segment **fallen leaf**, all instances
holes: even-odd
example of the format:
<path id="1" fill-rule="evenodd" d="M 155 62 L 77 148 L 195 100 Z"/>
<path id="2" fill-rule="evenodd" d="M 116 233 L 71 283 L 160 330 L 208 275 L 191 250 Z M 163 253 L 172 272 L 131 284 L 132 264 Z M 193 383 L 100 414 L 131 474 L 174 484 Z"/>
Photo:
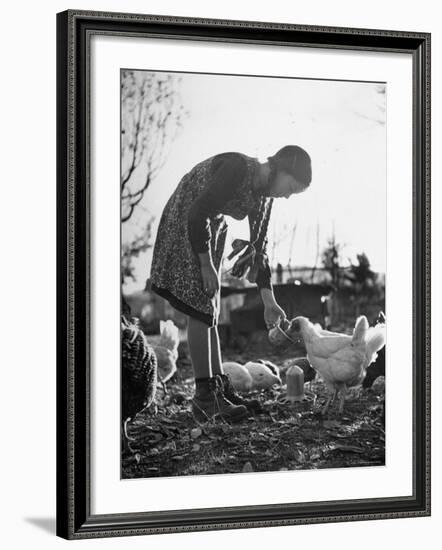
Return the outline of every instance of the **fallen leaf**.
<path id="1" fill-rule="evenodd" d="M 305 463 L 305 454 L 301 451 L 299 449 L 295 449 L 297 450 L 293 453 L 296 461 L 302 464 Z"/>
<path id="2" fill-rule="evenodd" d="M 323 422 L 323 427 L 328 428 L 341 428 L 343 424 L 334 420 L 327 420 Z"/>
<path id="3" fill-rule="evenodd" d="M 252 464 L 250 462 L 246 462 L 242 470 L 243 473 L 254 472 Z"/>
<path id="4" fill-rule="evenodd" d="M 202 432 L 201 428 L 198 427 L 191 430 L 190 435 L 192 439 L 195 439 L 201 436 L 202 434 Z"/>
<path id="5" fill-rule="evenodd" d="M 339 443 L 334 443 L 336 444 L 332 444 L 332 446 L 330 450 L 339 450 L 345 452 L 364 453 L 364 449 L 354 446 L 350 445 L 346 445 Z"/>

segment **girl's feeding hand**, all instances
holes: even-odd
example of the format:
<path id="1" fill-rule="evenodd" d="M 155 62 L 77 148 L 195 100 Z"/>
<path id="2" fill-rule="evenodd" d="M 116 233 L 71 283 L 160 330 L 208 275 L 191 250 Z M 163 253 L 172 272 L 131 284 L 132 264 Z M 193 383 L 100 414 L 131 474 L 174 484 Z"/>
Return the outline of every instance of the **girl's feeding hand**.
<path id="1" fill-rule="evenodd" d="M 286 315 L 283 309 L 275 302 L 269 305 L 265 305 L 264 310 L 264 318 L 267 328 L 269 329 L 274 327 L 284 320 L 286 319 Z"/>
<path id="2" fill-rule="evenodd" d="M 214 297 L 219 290 L 220 284 L 217 271 L 216 271 L 209 253 L 199 253 L 200 262 L 200 266 L 203 285 L 203 292 L 210 297 Z"/>

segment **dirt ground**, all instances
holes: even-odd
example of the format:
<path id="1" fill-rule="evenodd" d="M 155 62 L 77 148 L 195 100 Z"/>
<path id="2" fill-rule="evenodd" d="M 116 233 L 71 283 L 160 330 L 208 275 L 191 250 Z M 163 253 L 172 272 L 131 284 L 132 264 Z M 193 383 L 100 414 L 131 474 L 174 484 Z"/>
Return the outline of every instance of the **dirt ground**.
<path id="1" fill-rule="evenodd" d="M 291 405 L 284 401 L 285 389 L 283 385 L 247 395 L 260 398 L 265 412 L 234 425 L 210 422 L 200 425 L 195 422 L 190 412 L 191 400 L 194 388 L 190 361 L 186 357 L 178 359 L 178 372 L 167 385 L 167 394 L 160 387 L 157 391 L 156 402 L 150 409 L 139 414 L 128 425 L 128 435 L 135 439 L 130 443 L 135 453 L 123 455 L 121 473 L 122 479 L 173 476 L 308 469 L 376 466 L 385 465 L 384 401 L 385 397 L 384 378 L 378 379 L 371 390 L 356 389 L 348 395 L 343 414 L 338 414 L 336 402 L 325 417 L 320 412 L 328 393 L 319 379 L 305 385 L 316 395 L 316 401 Z M 245 353 L 224 351 L 224 359 L 242 362 L 264 358 L 284 368 L 290 361 L 289 357 L 260 353 L 249 350 Z"/>

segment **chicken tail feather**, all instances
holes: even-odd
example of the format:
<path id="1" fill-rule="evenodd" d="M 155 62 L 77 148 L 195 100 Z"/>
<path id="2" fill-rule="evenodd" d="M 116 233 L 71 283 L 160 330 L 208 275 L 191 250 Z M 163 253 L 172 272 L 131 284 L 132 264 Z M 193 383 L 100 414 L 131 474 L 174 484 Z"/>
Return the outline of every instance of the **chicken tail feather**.
<path id="1" fill-rule="evenodd" d="M 367 318 L 363 315 L 357 318 L 354 330 L 352 340 L 352 345 L 357 345 L 365 343 L 366 339 L 367 332 L 369 327 Z"/>
<path id="2" fill-rule="evenodd" d="M 385 330 L 385 324 L 378 324 L 373 327 L 370 327 L 367 334 L 367 345 L 372 353 L 379 351 L 385 344 L 386 339 Z"/>

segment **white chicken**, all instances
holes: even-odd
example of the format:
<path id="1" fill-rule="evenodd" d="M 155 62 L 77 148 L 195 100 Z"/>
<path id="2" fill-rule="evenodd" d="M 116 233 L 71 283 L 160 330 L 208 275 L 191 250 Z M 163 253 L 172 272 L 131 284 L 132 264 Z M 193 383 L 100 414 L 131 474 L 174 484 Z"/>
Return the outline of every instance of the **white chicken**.
<path id="1" fill-rule="evenodd" d="M 176 362 L 178 358 L 179 332 L 178 327 L 170 320 L 165 321 L 160 321 L 160 333 L 159 337 L 149 337 L 149 342 L 152 346 L 155 352 L 158 362 L 158 379 L 163 385 L 172 378 L 177 369 Z"/>
<path id="2" fill-rule="evenodd" d="M 340 396 L 339 413 L 343 412 L 344 405 L 347 388 L 361 384 L 365 376 L 367 367 L 376 359 L 377 353 L 385 344 L 385 324 L 379 324 L 370 328 L 366 316 L 359 316 L 356 322 L 353 335 L 348 335 L 322 330 L 314 326 L 306 317 L 297 317 L 293 319 L 287 331 L 287 335 L 293 338 L 301 336 L 306 348 L 309 361 L 315 370 L 319 372 L 331 394 L 322 412 L 326 413 L 330 404 L 339 392 Z"/>

